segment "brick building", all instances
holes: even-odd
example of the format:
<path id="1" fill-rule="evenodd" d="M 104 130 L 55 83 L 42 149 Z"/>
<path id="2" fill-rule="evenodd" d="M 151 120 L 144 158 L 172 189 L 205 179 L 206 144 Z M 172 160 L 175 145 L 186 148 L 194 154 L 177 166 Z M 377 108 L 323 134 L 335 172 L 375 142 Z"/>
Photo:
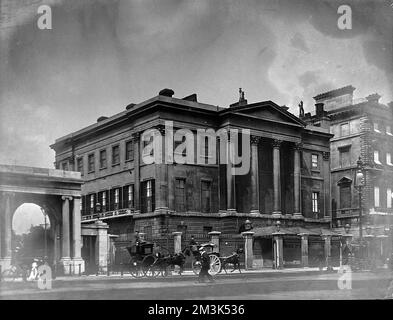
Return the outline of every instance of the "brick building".
<path id="1" fill-rule="evenodd" d="M 353 100 L 353 94 L 355 87 L 347 86 L 314 96 L 316 103 L 316 111 L 314 115 L 308 113 L 301 117 L 305 122 L 327 128 L 335 135 L 331 140 L 331 175 L 332 221 L 335 228 L 341 229 L 347 224 L 351 225 L 350 232 L 356 239 L 359 235 L 359 192 L 354 186 L 354 179 L 357 168 L 357 162 L 360 156 L 364 167 L 365 186 L 362 191 L 363 224 L 364 234 L 368 240 L 373 239 L 378 251 L 386 255 L 390 252 L 391 240 L 385 236 L 390 235 L 387 229 L 392 223 L 392 203 L 393 169 L 392 157 L 393 151 L 393 104 L 385 105 L 379 103 L 380 95 L 372 94 L 363 99 Z M 384 253 L 384 241 L 387 246 Z"/>
<path id="2" fill-rule="evenodd" d="M 174 91 L 165 88 L 156 96 L 141 103 L 128 105 L 125 110 L 111 117 L 99 117 L 96 123 L 60 138 L 51 146 L 56 152 L 55 168 L 80 171 L 85 182 L 82 188 L 82 224 L 91 224 L 99 218 L 109 224 L 109 233 L 118 236 L 117 242 L 131 240 L 135 230 L 145 233 L 148 239 L 166 238 L 174 231 L 181 231 L 185 234 L 206 234 L 211 231 L 218 231 L 228 235 L 238 235 L 247 219 L 253 223 L 255 252 L 268 260 L 272 253 L 272 234 L 277 221 L 295 237 L 283 243 L 288 253 L 287 260 L 301 261 L 301 249 L 300 232 L 307 229 L 324 230 L 329 228 L 331 222 L 329 140 L 332 136 L 326 128 L 309 125 L 289 112 L 285 106 L 279 106 L 270 100 L 249 104 L 241 91 L 239 101 L 227 108 L 201 103 L 194 94 L 181 99 L 173 97 Z M 234 175 L 231 166 L 221 162 L 222 136 L 214 137 L 215 149 L 211 147 L 208 136 L 198 163 L 198 148 L 195 140 L 193 149 L 196 153 L 188 163 L 146 163 L 143 157 L 149 142 L 157 138 L 163 143 L 162 160 L 169 154 L 176 156 L 178 146 L 188 138 L 175 142 L 166 129 L 166 121 L 172 121 L 174 130 L 189 129 L 188 134 L 196 135 L 198 129 L 211 129 L 217 133 L 221 129 L 250 129 L 250 167 L 246 174 Z M 151 140 L 141 140 L 148 129 L 156 129 Z M 239 150 L 247 142 L 239 139 Z M 320 246 L 321 238 L 316 243 Z"/>

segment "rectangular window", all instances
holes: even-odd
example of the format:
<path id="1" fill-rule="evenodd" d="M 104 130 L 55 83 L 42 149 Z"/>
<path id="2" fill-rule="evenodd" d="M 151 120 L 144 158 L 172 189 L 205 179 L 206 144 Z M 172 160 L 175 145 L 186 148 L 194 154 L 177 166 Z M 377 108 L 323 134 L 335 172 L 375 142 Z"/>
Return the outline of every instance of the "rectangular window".
<path id="1" fill-rule="evenodd" d="M 100 169 L 106 168 L 107 166 L 107 154 L 106 150 L 101 150 L 100 153 Z"/>
<path id="2" fill-rule="evenodd" d="M 318 159 L 318 155 L 316 154 L 312 154 L 312 168 L 315 169 L 319 167 Z"/>
<path id="3" fill-rule="evenodd" d="M 378 133 L 381 133 L 379 126 L 380 125 L 376 122 L 374 122 L 373 127 L 374 127 L 374 131 Z"/>
<path id="4" fill-rule="evenodd" d="M 390 125 L 386 125 L 386 134 L 391 135 L 393 135 L 391 131 L 391 126 Z"/>
<path id="5" fill-rule="evenodd" d="M 210 181 L 201 181 L 201 206 L 202 212 L 207 213 L 211 212 L 211 185 Z"/>
<path id="6" fill-rule="evenodd" d="M 114 198 L 115 205 L 116 204 L 120 203 L 119 202 L 119 189 L 115 189 Z"/>
<path id="7" fill-rule="evenodd" d="M 131 139 L 131 141 L 127 141 L 125 145 L 126 152 L 125 157 L 126 157 L 125 160 L 128 161 L 133 160 L 134 158 L 134 143 Z"/>
<path id="8" fill-rule="evenodd" d="M 123 188 L 124 200 L 124 208 L 134 208 L 134 185 L 128 185 Z"/>
<path id="9" fill-rule="evenodd" d="M 106 200 L 107 195 L 106 191 L 103 191 L 102 194 L 102 207 L 105 208 L 106 208 L 107 202 L 107 198 Z"/>
<path id="10" fill-rule="evenodd" d="M 391 188 L 387 188 L 387 208 L 392 208 L 392 192 Z"/>
<path id="11" fill-rule="evenodd" d="M 95 159 L 94 154 L 89 154 L 88 157 L 88 172 L 94 172 L 95 170 Z"/>
<path id="12" fill-rule="evenodd" d="M 340 128 L 341 134 L 341 136 L 346 136 L 350 134 L 349 125 L 349 123 L 343 123 L 345 124 L 341 124 Z"/>
<path id="13" fill-rule="evenodd" d="M 83 174 L 83 158 L 78 158 L 77 161 L 77 171 L 81 173 L 82 176 Z"/>
<path id="14" fill-rule="evenodd" d="M 112 147 L 112 165 L 116 165 L 120 163 L 120 150 L 119 145 L 117 145 Z"/>
<path id="15" fill-rule="evenodd" d="M 342 209 L 347 208 L 351 208 L 351 185 L 349 184 L 347 185 L 341 185 L 339 191 L 340 189 L 340 208 Z"/>
<path id="16" fill-rule="evenodd" d="M 374 150 L 374 162 L 377 164 L 381 164 L 380 160 L 379 159 L 379 152 L 378 150 Z"/>
<path id="17" fill-rule="evenodd" d="M 343 148 L 339 148 L 339 156 L 340 166 L 341 168 L 350 166 L 350 147 L 345 147 Z"/>
<path id="18" fill-rule="evenodd" d="M 178 178 L 180 179 L 175 179 L 175 197 L 176 211 L 179 212 L 185 212 L 186 197 L 185 192 L 185 179 L 182 179 Z"/>
<path id="19" fill-rule="evenodd" d="M 95 200 L 95 196 L 96 195 L 92 194 L 90 196 L 90 213 L 94 213 Z"/>
<path id="20" fill-rule="evenodd" d="M 391 154 L 392 153 L 388 152 L 386 154 L 386 163 L 387 165 L 391 165 L 392 166 L 393 165 L 391 161 Z"/>
<path id="21" fill-rule="evenodd" d="M 142 212 L 153 212 L 155 208 L 155 189 L 154 184 L 155 186 L 154 180 L 146 180 L 148 181 L 143 181 L 141 184 L 141 208 Z"/>
<path id="22" fill-rule="evenodd" d="M 379 207 L 380 205 L 379 191 L 379 187 L 377 186 L 375 186 L 374 189 L 374 205 L 375 207 Z"/>
<path id="23" fill-rule="evenodd" d="M 313 213 L 319 213 L 319 192 L 312 192 L 312 209 Z"/>

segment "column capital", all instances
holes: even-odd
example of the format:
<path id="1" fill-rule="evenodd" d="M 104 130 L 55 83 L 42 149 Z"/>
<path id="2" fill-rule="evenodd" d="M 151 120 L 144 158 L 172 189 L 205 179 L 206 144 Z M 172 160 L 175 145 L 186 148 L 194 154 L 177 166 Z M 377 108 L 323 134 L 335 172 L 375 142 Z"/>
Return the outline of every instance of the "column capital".
<path id="1" fill-rule="evenodd" d="M 328 161 L 330 158 L 330 152 L 324 151 L 323 153 L 322 151 L 323 159 L 323 160 Z"/>
<path id="2" fill-rule="evenodd" d="M 251 136 L 251 140 L 249 141 L 251 141 L 251 145 L 258 145 L 261 141 L 262 138 L 258 136 Z"/>
<path id="3" fill-rule="evenodd" d="M 63 196 L 61 197 L 63 201 L 66 200 L 71 200 L 74 198 L 71 196 Z"/>
<path id="4" fill-rule="evenodd" d="M 161 125 L 158 125 L 154 128 L 157 129 L 163 137 L 164 135 L 165 137 L 165 126 L 160 124 Z"/>
<path id="5" fill-rule="evenodd" d="M 301 151 L 303 147 L 303 143 L 301 142 L 296 142 L 295 144 L 294 142 L 293 149 L 297 151 Z"/>
<path id="6" fill-rule="evenodd" d="M 272 144 L 273 148 L 280 148 L 283 141 L 278 139 L 273 139 Z"/>
<path id="7" fill-rule="evenodd" d="M 208 233 L 210 236 L 218 236 L 222 233 L 219 231 L 212 231 Z"/>
<path id="8" fill-rule="evenodd" d="M 175 236 L 181 236 L 182 234 L 182 232 L 178 231 L 176 232 L 172 232 L 172 235 Z"/>

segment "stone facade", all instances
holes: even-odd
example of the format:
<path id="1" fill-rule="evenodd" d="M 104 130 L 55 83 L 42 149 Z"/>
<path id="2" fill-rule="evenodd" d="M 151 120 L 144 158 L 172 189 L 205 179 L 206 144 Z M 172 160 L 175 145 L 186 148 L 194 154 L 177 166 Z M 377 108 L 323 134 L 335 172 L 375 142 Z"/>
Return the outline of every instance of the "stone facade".
<path id="1" fill-rule="evenodd" d="M 127 106 L 126 110 L 108 118 L 100 118 L 97 123 L 56 140 L 52 147 L 56 153 L 55 167 L 81 171 L 85 183 L 82 188 L 82 224 L 94 223 L 99 217 L 109 225 L 109 233 L 119 235 L 118 240 L 128 241 L 135 230 L 145 233 L 147 238 L 164 237 L 174 232 L 187 230 L 187 234 L 217 231 L 228 234 L 239 234 L 246 220 L 251 219 L 255 226 L 268 226 L 280 219 L 284 226 L 330 227 L 329 150 L 329 140 L 332 135 L 325 129 L 307 124 L 272 101 L 267 101 L 249 104 L 243 99 L 227 108 L 223 108 L 198 102 L 195 95 L 180 99 L 172 97 L 173 91 L 165 89 L 157 96 L 138 104 Z M 217 163 L 209 163 L 210 153 L 203 164 L 156 163 L 146 164 L 141 156 L 146 145 L 142 140 L 143 133 L 149 129 L 156 129 L 163 144 L 162 160 L 170 153 L 172 140 L 165 128 L 166 121 L 173 121 L 174 130 L 189 129 L 195 135 L 198 129 L 248 129 L 251 135 L 250 156 L 250 170 L 245 175 L 233 175 L 230 164 L 220 163 L 221 137 L 216 141 Z M 313 158 L 316 163 L 313 168 Z"/>
<path id="2" fill-rule="evenodd" d="M 391 194 L 393 183 L 393 165 L 390 157 L 393 153 L 393 137 L 392 133 L 393 121 L 393 104 L 385 105 L 379 103 L 379 94 L 373 94 L 363 99 L 355 101 L 352 94 L 355 89 L 352 85 L 315 96 L 317 106 L 315 115 L 307 114 L 301 119 L 311 124 L 325 126 L 334 136 L 331 140 L 330 150 L 331 154 L 331 187 L 333 226 L 342 231 L 343 227 L 347 224 L 351 225 L 351 232 L 356 240 L 359 236 L 359 192 L 355 187 L 355 173 L 357 169 L 357 162 L 360 156 L 363 166 L 363 171 L 365 179 L 365 184 L 362 189 L 362 216 L 363 230 L 367 224 L 371 224 L 371 234 L 375 237 L 383 235 L 392 223 L 392 216 L 393 212 Z M 318 105 L 322 105 L 322 112 L 318 113 Z M 391 251 L 388 247 L 386 253 Z"/>

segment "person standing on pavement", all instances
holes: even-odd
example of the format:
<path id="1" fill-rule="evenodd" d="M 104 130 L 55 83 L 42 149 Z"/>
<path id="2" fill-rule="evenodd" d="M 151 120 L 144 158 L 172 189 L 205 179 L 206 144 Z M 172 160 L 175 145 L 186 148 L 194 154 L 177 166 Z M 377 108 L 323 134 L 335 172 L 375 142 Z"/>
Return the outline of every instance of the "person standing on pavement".
<path id="1" fill-rule="evenodd" d="M 210 282 L 214 282 L 214 281 L 213 277 L 209 274 L 210 264 L 210 258 L 208 254 L 204 248 L 203 247 L 200 249 L 201 259 L 201 269 L 198 277 L 198 281 L 199 283 L 203 283 L 204 282 L 204 278 L 207 277 Z"/>

